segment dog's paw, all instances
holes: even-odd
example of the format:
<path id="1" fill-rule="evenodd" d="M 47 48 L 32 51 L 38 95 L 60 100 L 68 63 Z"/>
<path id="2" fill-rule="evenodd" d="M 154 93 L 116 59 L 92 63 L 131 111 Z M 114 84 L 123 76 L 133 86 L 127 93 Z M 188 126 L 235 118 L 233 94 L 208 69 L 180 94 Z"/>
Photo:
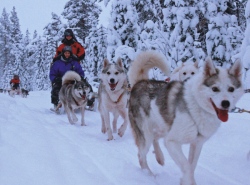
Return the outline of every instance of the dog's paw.
<path id="1" fill-rule="evenodd" d="M 101 132 L 104 134 L 108 131 L 107 130 L 105 126 L 102 126 Z"/>
<path id="2" fill-rule="evenodd" d="M 88 126 L 84 123 L 82 123 L 81 126 Z"/>
<path id="3" fill-rule="evenodd" d="M 107 141 L 110 141 L 114 139 L 113 136 L 109 136 L 111 137 L 108 137 Z"/>
<path id="4" fill-rule="evenodd" d="M 74 117 L 73 120 L 74 123 L 78 121 L 78 118 L 76 117 Z"/>
<path id="5" fill-rule="evenodd" d="M 118 134 L 121 138 L 123 136 L 127 127 L 127 125 L 126 124 L 122 124 L 118 131 Z"/>

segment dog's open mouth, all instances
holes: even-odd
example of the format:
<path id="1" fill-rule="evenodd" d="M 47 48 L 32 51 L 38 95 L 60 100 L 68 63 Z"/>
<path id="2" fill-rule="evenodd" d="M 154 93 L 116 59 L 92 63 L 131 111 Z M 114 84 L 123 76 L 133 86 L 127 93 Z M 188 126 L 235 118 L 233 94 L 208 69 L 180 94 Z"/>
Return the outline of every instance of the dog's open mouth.
<path id="1" fill-rule="evenodd" d="M 84 100 L 86 99 L 86 95 L 80 93 L 81 98 Z"/>
<path id="2" fill-rule="evenodd" d="M 109 83 L 109 84 L 111 91 L 114 91 L 118 83 L 119 82 L 115 83 Z"/>
<path id="3" fill-rule="evenodd" d="M 224 110 L 217 108 L 215 104 L 214 103 L 210 97 L 210 100 L 216 112 L 218 117 L 222 122 L 226 122 L 228 119 L 228 110 Z"/>

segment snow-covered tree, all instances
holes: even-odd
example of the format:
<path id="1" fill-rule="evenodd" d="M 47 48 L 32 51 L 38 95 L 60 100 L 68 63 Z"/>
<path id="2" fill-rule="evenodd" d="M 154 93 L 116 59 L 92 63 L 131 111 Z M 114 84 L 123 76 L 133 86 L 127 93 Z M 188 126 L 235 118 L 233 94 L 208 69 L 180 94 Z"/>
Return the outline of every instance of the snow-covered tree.
<path id="1" fill-rule="evenodd" d="M 123 45 L 137 49 L 137 45 L 139 38 L 140 28 L 138 24 L 138 18 L 137 13 L 132 5 L 130 0 L 126 1 L 118 0 L 117 1 L 113 1 L 111 15 L 110 24 L 110 28 L 112 28 L 108 30 L 108 35 L 110 35 L 108 38 L 108 57 L 110 60 L 114 58 L 115 54 L 115 49 L 120 46 Z"/>
<path id="2" fill-rule="evenodd" d="M 87 38 L 86 39 L 86 43 L 88 46 L 88 48 L 86 48 L 87 53 L 86 58 L 86 64 L 84 68 L 85 72 L 86 72 L 87 69 L 90 75 L 91 76 L 96 77 L 98 76 L 98 72 L 101 70 L 104 58 L 107 58 L 107 48 L 106 50 L 107 42 L 107 29 L 102 26 L 98 27 L 100 28 L 94 28 Z"/>
<path id="3" fill-rule="evenodd" d="M 245 32 L 245 36 L 242 43 L 240 56 L 243 64 L 244 71 L 244 75 L 243 79 L 245 83 L 245 89 L 250 89 L 250 55 L 250 1 L 248 1 L 248 3 L 246 5 L 245 14 L 246 22 L 247 26 Z"/>
<path id="4" fill-rule="evenodd" d="M 5 88 L 9 82 L 9 80 L 12 76 L 12 75 L 11 71 L 5 71 L 7 70 L 6 66 L 9 61 L 11 58 L 11 53 L 10 55 L 11 47 L 11 38 L 10 31 L 11 27 L 9 17 L 9 16 L 4 7 L 2 14 L 2 15 L 0 18 L 0 53 L 1 57 L 0 64 L 0 73 L 1 83 L 4 89 Z"/>
<path id="5" fill-rule="evenodd" d="M 85 38 L 89 35 L 91 28 L 97 27 L 98 23 L 99 16 L 101 12 L 101 11 L 100 7 L 96 4 L 97 0 L 71 0 L 67 2 L 65 6 L 62 14 L 66 20 L 68 20 L 69 27 L 73 29 L 74 28 L 75 33 L 76 31 L 76 36 L 81 39 L 82 43 L 85 43 Z"/>
<path id="6" fill-rule="evenodd" d="M 196 30 L 196 26 L 198 23 L 197 8 L 197 1 L 187 1 L 177 0 L 179 1 L 175 1 L 175 3 L 172 8 L 172 12 L 176 12 L 176 19 L 177 23 L 174 28 L 174 29 L 171 34 L 170 41 L 169 40 L 170 44 L 169 52 L 171 60 L 171 64 L 174 68 L 179 65 L 179 63 L 185 62 L 189 60 L 195 60 L 194 57 L 195 50 L 194 43 L 195 37 L 197 32 Z"/>

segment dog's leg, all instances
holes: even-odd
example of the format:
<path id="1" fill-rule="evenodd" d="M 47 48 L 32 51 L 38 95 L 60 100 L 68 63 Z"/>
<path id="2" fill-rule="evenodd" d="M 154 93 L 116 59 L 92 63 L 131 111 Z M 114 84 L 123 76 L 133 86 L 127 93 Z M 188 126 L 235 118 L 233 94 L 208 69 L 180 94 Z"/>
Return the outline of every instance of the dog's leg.
<path id="1" fill-rule="evenodd" d="M 103 130 L 105 125 L 106 130 L 108 134 L 108 139 L 107 139 L 108 141 L 113 140 L 112 130 L 110 124 L 110 115 L 108 111 L 103 109 L 102 110 L 101 114 L 103 117 L 103 122 L 104 126 L 103 124 L 102 127 Z"/>
<path id="2" fill-rule="evenodd" d="M 191 165 L 191 167 L 194 174 L 194 172 L 199 158 L 202 148 L 202 147 L 205 141 L 204 137 L 200 137 L 202 136 L 198 137 L 196 141 L 190 144 L 189 155 L 188 160 Z"/>
<path id="3" fill-rule="evenodd" d="M 176 141 L 172 139 L 165 139 L 165 146 L 166 146 L 169 153 L 172 158 L 179 167 L 181 170 L 183 174 L 183 176 L 181 180 L 181 185 L 196 185 L 194 178 L 194 174 L 192 169 L 191 166 L 191 165 L 183 153 L 181 145 L 182 144 L 178 141 Z"/>
<path id="4" fill-rule="evenodd" d="M 84 118 L 85 108 L 83 105 L 81 108 L 81 126 L 86 126 Z"/>
<path id="5" fill-rule="evenodd" d="M 74 124 L 73 120 L 71 119 L 71 115 L 70 111 L 71 111 L 67 104 L 64 104 L 64 107 L 67 114 L 68 119 L 71 124 Z"/>
<path id="6" fill-rule="evenodd" d="M 119 115 L 118 111 L 115 111 L 113 114 L 113 118 L 114 116 L 112 124 L 113 128 L 113 133 L 117 133 L 117 122 Z"/>
<path id="7" fill-rule="evenodd" d="M 71 106 L 70 108 L 70 112 L 72 116 L 73 121 L 75 124 L 78 120 L 78 119 L 75 113 L 73 108 Z"/>
<path id="8" fill-rule="evenodd" d="M 148 165 L 147 160 L 147 154 L 149 150 L 152 143 L 151 139 L 147 138 L 147 139 L 143 141 L 140 139 L 142 139 L 141 137 L 137 137 L 138 141 L 136 141 L 136 142 L 138 146 L 138 156 L 140 165 L 142 169 L 147 171 L 149 174 L 153 175 L 153 174 Z"/>
<path id="9" fill-rule="evenodd" d="M 102 126 L 101 130 L 104 135 L 107 131 L 106 126 L 104 119 L 104 116 L 102 115 L 101 114 Z"/>
<path id="10" fill-rule="evenodd" d="M 159 144 L 158 140 L 154 140 L 153 143 L 154 151 L 156 158 L 156 159 L 159 164 L 163 166 L 164 164 L 164 156 L 160 147 Z"/>
<path id="11" fill-rule="evenodd" d="M 123 136 L 127 127 L 128 123 L 128 115 L 126 109 L 125 111 L 125 107 L 123 110 L 119 110 L 119 112 L 121 116 L 124 120 L 123 124 L 121 126 L 118 131 L 118 134 L 121 138 Z"/>

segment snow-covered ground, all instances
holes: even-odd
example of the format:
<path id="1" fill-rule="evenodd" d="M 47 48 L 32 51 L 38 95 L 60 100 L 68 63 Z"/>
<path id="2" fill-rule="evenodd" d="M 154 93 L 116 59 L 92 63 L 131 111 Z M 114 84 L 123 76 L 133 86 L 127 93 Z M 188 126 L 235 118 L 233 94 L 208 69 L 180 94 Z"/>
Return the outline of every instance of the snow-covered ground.
<path id="1" fill-rule="evenodd" d="M 37 91 L 31 92 L 27 99 L 19 96 L 13 98 L 1 92 L 0 94 L 0 185 L 119 185 L 178 185 L 180 181 L 181 173 L 179 169 L 170 157 L 162 142 L 161 144 L 165 157 L 165 166 L 160 166 L 156 161 L 151 149 L 148 156 L 149 166 L 156 176 L 151 176 L 140 169 L 137 154 L 137 149 L 129 126 L 122 139 L 114 133 L 115 140 L 111 141 L 107 141 L 107 136 L 101 133 L 101 122 L 99 112 L 86 111 L 86 122 L 87 126 L 81 127 L 79 122 L 75 125 L 70 125 L 65 114 L 57 115 L 50 112 L 50 91 Z M 250 160 L 247 159 L 247 154 L 250 150 L 250 113 L 230 113 L 229 122 L 223 123 L 218 131 L 204 146 L 196 169 L 195 176 L 198 185 L 250 185 Z M 250 110 L 250 93 L 246 93 L 237 104 L 238 107 Z M 182 148 L 188 153 L 187 145 Z M 80 118 L 80 112 L 76 114 Z M 119 124 L 123 121 L 119 119 Z"/>

